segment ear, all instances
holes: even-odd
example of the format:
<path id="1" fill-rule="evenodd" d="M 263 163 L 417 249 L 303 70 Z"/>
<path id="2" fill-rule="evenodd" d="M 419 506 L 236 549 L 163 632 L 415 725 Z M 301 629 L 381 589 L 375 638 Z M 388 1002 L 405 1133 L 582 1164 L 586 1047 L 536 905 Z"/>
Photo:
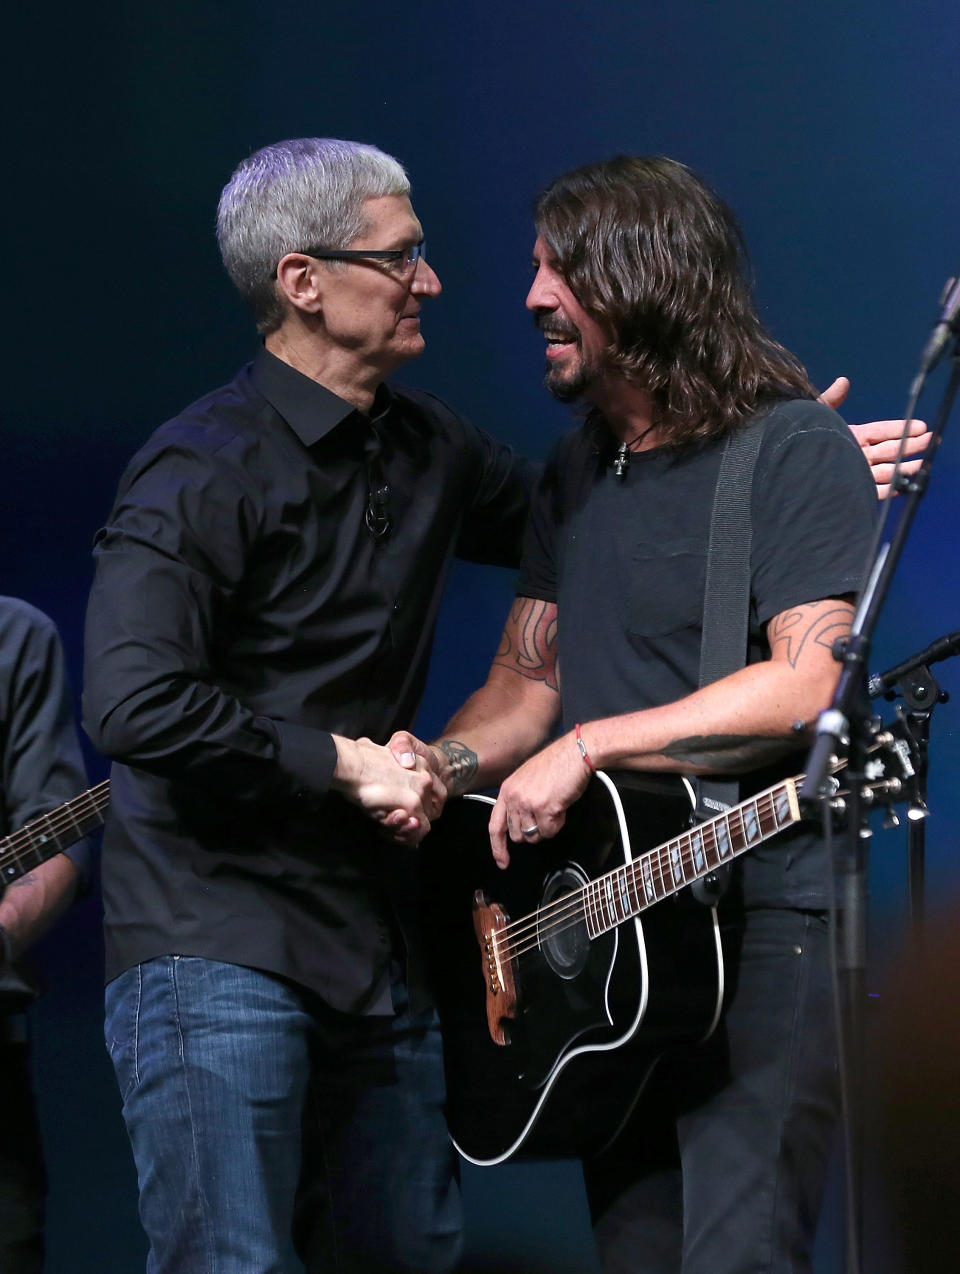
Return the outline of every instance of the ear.
<path id="1" fill-rule="evenodd" d="M 279 261 L 276 273 L 278 288 L 291 306 L 303 312 L 314 314 L 319 313 L 322 308 L 322 275 L 319 263 L 301 253 L 292 252 L 287 254 Z"/>

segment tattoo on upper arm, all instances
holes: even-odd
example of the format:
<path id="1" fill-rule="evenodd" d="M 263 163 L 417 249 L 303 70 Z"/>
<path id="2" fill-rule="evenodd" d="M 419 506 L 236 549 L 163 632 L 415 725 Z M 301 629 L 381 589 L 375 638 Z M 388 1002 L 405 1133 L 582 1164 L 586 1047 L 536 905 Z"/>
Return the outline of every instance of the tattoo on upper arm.
<path id="1" fill-rule="evenodd" d="M 770 623 L 769 636 L 772 653 L 781 652 L 792 667 L 796 667 L 802 653 L 812 645 L 831 650 L 836 640 L 849 634 L 852 622 L 852 610 L 850 605 L 838 603 L 825 610 L 821 602 L 796 607 L 777 616 Z"/>
<path id="2" fill-rule="evenodd" d="M 550 689 L 558 690 L 557 663 L 557 633 L 558 629 L 556 607 L 540 600 L 521 597 L 516 599 L 494 660 L 494 664 L 510 669 L 529 679 L 545 682 Z M 512 636 L 514 628 L 518 637 L 515 643 Z"/>
<path id="3" fill-rule="evenodd" d="M 478 768 L 478 755 L 461 742 L 450 739 L 444 739 L 434 745 L 446 756 L 450 766 L 453 783 L 452 790 L 453 794 L 459 795 L 467 790 Z"/>

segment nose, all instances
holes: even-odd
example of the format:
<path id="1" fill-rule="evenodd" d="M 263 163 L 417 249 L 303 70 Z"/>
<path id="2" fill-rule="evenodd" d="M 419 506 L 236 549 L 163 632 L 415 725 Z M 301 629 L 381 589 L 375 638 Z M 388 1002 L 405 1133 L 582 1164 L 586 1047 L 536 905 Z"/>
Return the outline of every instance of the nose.
<path id="1" fill-rule="evenodd" d="M 526 308 L 531 311 L 548 310 L 554 310 L 558 308 L 558 301 L 555 291 L 550 284 L 549 276 L 545 274 L 542 265 L 537 271 L 525 301 Z"/>
<path id="2" fill-rule="evenodd" d="M 439 295 L 443 288 L 437 274 L 425 258 L 421 256 L 416 260 L 414 275 L 410 286 L 412 291 L 420 295 L 433 297 Z"/>

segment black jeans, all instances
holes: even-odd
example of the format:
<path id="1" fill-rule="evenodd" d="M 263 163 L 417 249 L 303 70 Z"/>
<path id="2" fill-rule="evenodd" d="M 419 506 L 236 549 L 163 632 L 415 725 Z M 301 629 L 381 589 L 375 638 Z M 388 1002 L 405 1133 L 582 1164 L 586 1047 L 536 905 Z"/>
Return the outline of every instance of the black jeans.
<path id="1" fill-rule="evenodd" d="M 823 912 L 767 909 L 746 912 L 740 950 L 730 969 L 735 981 L 724 1020 L 710 1042 L 664 1058 L 629 1130 L 603 1157 L 584 1164 L 599 1251 L 606 1274 L 800 1274 L 810 1270 L 810 1256 L 838 1107 L 837 1068 L 827 920 Z"/>
<path id="2" fill-rule="evenodd" d="M 3 1098 L 0 1113 L 0 1274 L 40 1274 L 43 1262 L 43 1230 L 46 1190 L 46 1180 L 31 1080 L 28 1044 L 17 1037 L 16 1019 L 0 1018 L 0 1092 Z"/>

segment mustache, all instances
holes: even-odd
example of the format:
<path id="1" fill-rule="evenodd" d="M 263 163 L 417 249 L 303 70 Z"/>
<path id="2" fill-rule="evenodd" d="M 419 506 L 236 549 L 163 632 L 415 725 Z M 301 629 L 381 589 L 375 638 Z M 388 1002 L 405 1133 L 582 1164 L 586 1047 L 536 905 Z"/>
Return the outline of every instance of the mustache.
<path id="1" fill-rule="evenodd" d="M 556 311 L 538 311 L 533 316 L 534 327 L 543 332 L 548 330 L 554 335 L 562 339 L 572 341 L 579 341 L 581 335 L 579 329 L 565 319 L 560 317 Z"/>

